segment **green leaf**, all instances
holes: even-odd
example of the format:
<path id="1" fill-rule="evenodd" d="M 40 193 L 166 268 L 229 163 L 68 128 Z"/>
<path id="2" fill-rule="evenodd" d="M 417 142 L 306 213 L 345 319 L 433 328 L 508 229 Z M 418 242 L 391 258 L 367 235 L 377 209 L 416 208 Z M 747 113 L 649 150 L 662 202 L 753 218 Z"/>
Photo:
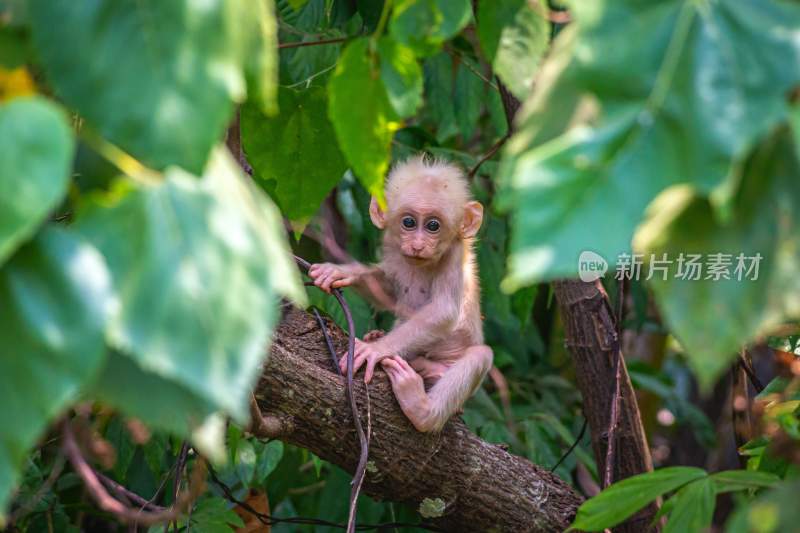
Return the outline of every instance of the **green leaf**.
<path id="1" fill-rule="evenodd" d="M 436 140 L 440 143 L 458 133 L 454 103 L 454 75 L 453 61 L 449 55 L 443 52 L 425 60 L 424 66 L 424 78 L 426 106 L 430 111 L 435 129 Z"/>
<path id="2" fill-rule="evenodd" d="M 571 530 L 600 531 L 623 521 L 661 495 L 675 490 L 690 482 L 706 477 L 706 471 L 693 467 L 668 467 L 651 472 L 634 476 L 613 484 L 596 496 L 583 503 L 579 509 L 575 520 L 570 527 Z"/>
<path id="3" fill-rule="evenodd" d="M 788 320 L 800 317 L 800 260 L 800 220 L 796 206 L 800 204 L 800 194 L 796 182 L 800 167 L 785 131 L 762 145 L 744 165 L 740 184 L 732 201 L 734 219 L 728 224 L 721 222 L 710 202 L 694 195 L 686 188 L 673 188 L 661 195 L 648 211 L 648 218 L 637 234 L 634 244 L 637 250 L 662 258 L 665 253 L 672 261 L 666 274 L 655 274 L 650 281 L 664 319 L 684 347 L 690 364 L 706 390 L 728 365 L 743 344 Z M 677 269 L 680 254 L 702 254 L 700 279 L 679 279 Z M 723 270 L 728 278 L 715 279 L 707 265 L 714 260 L 714 254 L 726 254 L 718 258 L 731 263 Z M 738 270 L 740 253 L 743 267 Z"/>
<path id="4" fill-rule="evenodd" d="M 76 398 L 84 384 L 93 377 L 104 357 L 103 330 L 112 296 L 110 276 L 103 259 L 97 251 L 75 235 L 59 229 L 47 228 L 30 243 L 21 248 L 0 271 L 0 344 L 5 348 L 0 360 L 0 401 L 4 407 L 0 412 L 0 517 L 5 508 L 10 492 L 18 480 L 24 458 L 48 424 Z"/>
<path id="5" fill-rule="evenodd" d="M 550 25 L 544 16 L 547 12 L 546 3 L 537 2 L 538 11 L 526 0 L 496 0 L 478 3 L 478 34 L 482 50 L 494 71 L 517 98 L 524 99 L 530 91 L 541 59 L 549 43 Z"/>
<path id="6" fill-rule="evenodd" d="M 249 486 L 252 480 L 256 470 L 257 455 L 253 444 L 247 440 L 242 440 L 238 443 L 234 460 L 234 464 L 238 478 L 244 486 Z"/>
<path id="7" fill-rule="evenodd" d="M 536 122 L 526 121 L 507 148 L 502 177 L 516 221 L 512 242 L 511 273 L 505 287 L 511 289 L 537 280 L 576 275 L 579 252 L 593 249 L 612 262 L 619 253 L 628 251 L 631 237 L 647 205 L 666 187 L 686 182 L 711 198 L 723 216 L 733 183 L 750 148 L 788 115 L 786 92 L 797 83 L 796 75 L 784 66 L 800 62 L 800 42 L 793 37 L 800 20 L 800 6 L 786 2 L 763 3 L 757 0 L 726 0 L 712 3 L 672 0 L 655 4 L 630 0 L 577 3 L 571 11 L 576 19 L 575 31 L 564 34 L 563 41 L 577 40 L 547 64 L 558 76 L 555 84 L 542 84 L 546 95 L 558 105 L 551 106 L 534 90 L 529 107 L 543 109 Z M 589 123 L 539 147 L 536 135 L 542 124 L 565 123 L 562 94 L 577 93 L 587 97 L 572 109 L 581 111 L 577 123 Z"/>
<path id="8" fill-rule="evenodd" d="M 780 478 L 772 473 L 747 470 L 731 470 L 711 474 L 710 478 L 714 483 L 715 490 L 717 494 L 727 492 L 761 488 L 769 488 L 773 487 L 780 482 Z"/>
<path id="9" fill-rule="evenodd" d="M 340 146 L 350 163 L 355 174 L 371 194 L 383 202 L 383 179 L 389 168 L 390 146 L 393 133 L 398 127 L 396 114 L 389 101 L 386 89 L 379 75 L 378 57 L 369 50 L 369 39 L 361 38 L 350 43 L 344 51 L 329 84 L 329 115 L 334 126 Z M 353 104 L 357 97 L 357 105 Z"/>
<path id="10" fill-rule="evenodd" d="M 278 97 L 280 113 L 271 118 L 264 115 L 257 106 L 251 104 L 243 105 L 240 116 L 243 147 L 262 187 L 271 181 L 271 194 L 285 216 L 293 221 L 307 221 L 319 208 L 323 200 L 340 179 L 347 167 L 344 157 L 338 147 L 333 128 L 327 116 L 327 98 L 324 89 L 313 87 L 303 92 L 280 88 Z"/>
<path id="11" fill-rule="evenodd" d="M 126 190 L 115 190 L 86 207 L 76 223 L 76 228 L 100 249 L 106 258 L 121 302 L 107 329 L 107 339 L 111 344 L 135 361 L 142 369 L 177 384 L 243 422 L 247 417 L 247 398 L 267 354 L 269 332 L 276 320 L 279 293 L 303 301 L 298 273 L 290 260 L 277 209 L 244 177 L 224 147 L 216 150 L 205 175 L 199 179 L 177 168 L 170 169 L 161 183 Z"/>
<path id="12" fill-rule="evenodd" d="M 60 202 L 67 190 L 71 161 L 74 154 L 74 139 L 65 116 L 55 105 L 40 97 L 14 99 L 0 107 L 0 263 L 6 260 L 21 243 L 32 236 L 48 215 Z"/>
<path id="13" fill-rule="evenodd" d="M 244 527 L 244 523 L 241 518 L 231 509 L 231 504 L 223 498 L 213 497 L 209 497 L 200 500 L 191 514 L 190 517 L 192 524 L 191 530 L 201 533 L 225 533 L 235 531 L 235 528 L 239 528 Z"/>
<path id="14" fill-rule="evenodd" d="M 428 55 L 435 52 L 442 43 L 454 36 L 472 19 L 472 10 L 469 0 L 399 0 L 394 7 L 390 27 L 392 35 L 400 42 L 407 45 L 420 55 Z"/>
<path id="15" fill-rule="evenodd" d="M 481 113 L 486 87 L 485 82 L 477 76 L 473 70 L 479 70 L 480 66 L 473 64 L 470 59 L 464 58 L 459 65 L 456 75 L 454 98 L 454 107 L 457 111 L 457 122 L 461 131 L 463 142 L 468 142 L 475 133 Z M 466 63 L 470 61 L 471 69 Z"/>
<path id="16" fill-rule="evenodd" d="M 267 478 L 275 469 L 282 458 L 284 450 L 283 443 L 277 440 L 273 440 L 265 444 L 260 442 L 256 446 L 258 453 L 257 464 L 254 479 L 254 484 L 263 484 Z"/>
<path id="17" fill-rule="evenodd" d="M 380 58 L 381 79 L 386 89 L 389 101 L 396 114 L 401 118 L 406 118 L 413 115 L 422 102 L 422 95 L 423 85 L 422 70 L 412 50 L 388 37 L 379 39 L 378 46 Z"/>
<path id="18" fill-rule="evenodd" d="M 707 531 L 711 525 L 715 504 L 715 497 L 714 482 L 709 478 L 703 478 L 690 483 L 682 488 L 673 498 L 675 502 L 670 513 L 668 522 L 662 531 L 665 533 L 679 533 Z"/>
<path id="19" fill-rule="evenodd" d="M 194 173 L 201 172 L 212 148 L 220 139 L 231 118 L 234 102 L 243 101 L 245 94 L 245 69 L 258 80 L 262 97 L 269 94 L 270 70 L 274 70 L 274 38 L 270 41 L 271 10 L 252 7 L 252 3 L 246 0 L 195 2 L 191 1 L 125 0 L 110 2 L 73 2 L 69 0 L 32 0 L 29 6 L 34 42 L 48 78 L 60 96 L 104 136 L 147 164 L 159 169 L 175 163 Z"/>
<path id="20" fill-rule="evenodd" d="M 0 68 L 13 69 L 23 66 L 29 58 L 30 52 L 30 37 L 28 32 L 24 28 L 0 25 Z M 2 18 L 2 13 L 0 13 L 0 18 Z"/>

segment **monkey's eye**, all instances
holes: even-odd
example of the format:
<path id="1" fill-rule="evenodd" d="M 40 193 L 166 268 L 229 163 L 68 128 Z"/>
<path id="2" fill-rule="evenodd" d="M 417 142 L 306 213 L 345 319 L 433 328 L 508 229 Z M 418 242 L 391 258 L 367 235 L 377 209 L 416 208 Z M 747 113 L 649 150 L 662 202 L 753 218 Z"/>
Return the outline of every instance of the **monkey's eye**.
<path id="1" fill-rule="evenodd" d="M 416 222 L 414 218 L 410 216 L 405 216 L 402 220 L 402 224 L 404 228 L 409 229 L 414 229 L 416 226 Z"/>
<path id="2" fill-rule="evenodd" d="M 425 226 L 428 231 L 434 233 L 439 231 L 440 227 L 440 223 L 437 219 L 432 219 L 427 222 Z"/>

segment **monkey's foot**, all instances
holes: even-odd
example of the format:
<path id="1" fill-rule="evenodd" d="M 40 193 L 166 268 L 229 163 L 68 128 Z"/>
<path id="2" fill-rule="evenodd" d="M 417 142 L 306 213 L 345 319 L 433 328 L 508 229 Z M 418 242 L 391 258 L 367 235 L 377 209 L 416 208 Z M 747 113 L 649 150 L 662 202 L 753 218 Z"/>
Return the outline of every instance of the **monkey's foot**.
<path id="1" fill-rule="evenodd" d="M 384 330 L 380 330 L 376 329 L 377 330 L 372 330 L 368 332 L 363 336 L 362 340 L 365 342 L 371 342 L 378 339 L 383 337 L 385 334 Z"/>
<path id="2" fill-rule="evenodd" d="M 418 431 L 423 432 L 431 431 L 437 423 L 433 418 L 430 400 L 426 393 L 422 377 L 403 359 L 399 357 L 391 357 L 380 361 L 383 367 L 389 376 L 394 394 L 402 411 Z"/>

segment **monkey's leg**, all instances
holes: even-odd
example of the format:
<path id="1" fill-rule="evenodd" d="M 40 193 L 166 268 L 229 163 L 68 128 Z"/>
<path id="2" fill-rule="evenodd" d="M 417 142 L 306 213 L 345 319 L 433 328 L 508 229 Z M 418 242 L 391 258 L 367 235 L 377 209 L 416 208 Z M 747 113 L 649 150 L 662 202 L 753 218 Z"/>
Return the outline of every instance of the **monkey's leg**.
<path id="1" fill-rule="evenodd" d="M 402 410 L 417 429 L 422 432 L 439 431 L 450 417 L 454 414 L 475 391 L 492 364 L 492 351 L 487 345 L 476 345 L 467 348 L 462 356 L 452 364 L 430 390 L 426 394 L 422 379 L 406 361 L 395 358 L 387 359 L 384 365 L 390 377 L 395 395 Z"/>

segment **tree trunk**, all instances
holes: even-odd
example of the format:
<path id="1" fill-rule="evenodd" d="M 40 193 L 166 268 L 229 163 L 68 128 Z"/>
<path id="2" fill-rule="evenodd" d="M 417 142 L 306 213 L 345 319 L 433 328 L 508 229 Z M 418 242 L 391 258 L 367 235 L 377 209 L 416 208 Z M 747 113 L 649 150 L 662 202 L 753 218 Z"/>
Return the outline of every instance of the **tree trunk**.
<path id="1" fill-rule="evenodd" d="M 565 342 L 572 355 L 575 366 L 577 384 L 582 394 L 584 414 L 588 420 L 595 459 L 601 476 L 605 469 L 606 453 L 615 381 L 615 370 L 616 322 L 601 282 L 587 283 L 577 280 L 563 280 L 553 284 L 565 329 Z M 615 446 L 613 458 L 613 480 L 617 481 L 638 474 L 653 470 L 652 461 L 638 406 L 622 355 L 620 353 L 620 395 L 618 423 L 615 433 Z M 619 533 L 638 533 L 651 530 L 658 531 L 660 527 L 648 528 L 660 504 L 654 502 L 613 530 Z M 521 104 L 498 79 L 501 98 L 510 129 Z"/>
<path id="2" fill-rule="evenodd" d="M 593 449 L 599 472 L 604 472 L 615 377 L 616 324 L 606 294 L 599 281 L 590 283 L 574 280 L 554 281 L 554 289 L 564 323 L 566 344 L 573 357 L 577 384 L 582 393 L 584 413 L 590 428 Z M 620 354 L 620 397 L 618 423 L 615 433 L 615 452 L 613 458 L 613 480 L 617 481 L 653 469 L 652 462 L 637 403 L 623 358 Z M 658 504 L 654 503 L 644 509 L 623 524 L 613 529 L 617 532 L 636 533 L 648 531 L 648 527 L 658 509 Z"/>
<path id="3" fill-rule="evenodd" d="M 564 530 L 570 524 L 582 499 L 560 478 L 520 457 L 512 455 L 499 446 L 485 442 L 469 431 L 462 421 L 455 417 L 448 422 L 441 433 L 418 433 L 399 409 L 385 374 L 380 369 L 368 389 L 359 377 L 353 385 L 363 423 L 371 427 L 369 461 L 363 491 L 374 499 L 407 503 L 418 509 L 426 522 L 449 531 L 551 532 Z M 345 393 L 345 380 L 335 372 L 321 332 L 315 319 L 304 311 L 290 310 L 275 333 L 270 356 L 256 390 L 256 399 L 263 416 L 279 423 L 282 440 L 305 448 L 352 473 L 358 461 L 359 447 Z M 337 350 L 344 350 L 347 336 L 329 320 L 328 327 Z M 342 503 L 346 505 L 347 495 L 342 494 Z"/>

